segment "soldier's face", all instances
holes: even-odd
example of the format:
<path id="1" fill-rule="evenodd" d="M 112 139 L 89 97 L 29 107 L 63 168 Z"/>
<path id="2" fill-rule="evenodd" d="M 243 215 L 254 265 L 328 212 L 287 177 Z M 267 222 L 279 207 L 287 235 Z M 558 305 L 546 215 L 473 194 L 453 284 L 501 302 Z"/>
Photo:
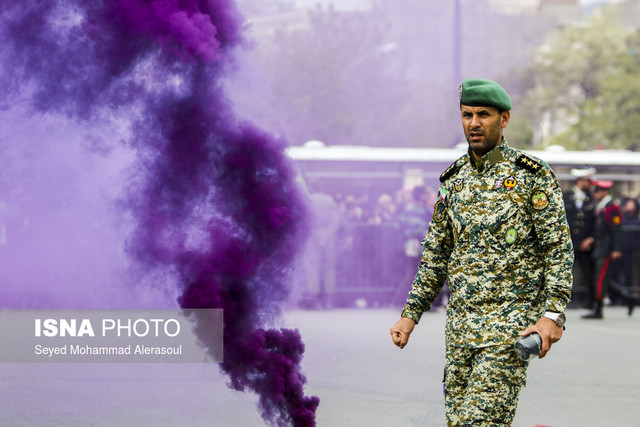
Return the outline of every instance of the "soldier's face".
<path id="1" fill-rule="evenodd" d="M 504 111 L 501 114 L 497 108 L 488 106 L 474 107 L 465 105 L 461 105 L 461 112 L 462 122 L 466 138 L 473 153 L 476 159 L 480 159 L 483 155 L 495 148 L 502 138 L 502 130 L 507 126 L 510 116 L 510 111 Z"/>

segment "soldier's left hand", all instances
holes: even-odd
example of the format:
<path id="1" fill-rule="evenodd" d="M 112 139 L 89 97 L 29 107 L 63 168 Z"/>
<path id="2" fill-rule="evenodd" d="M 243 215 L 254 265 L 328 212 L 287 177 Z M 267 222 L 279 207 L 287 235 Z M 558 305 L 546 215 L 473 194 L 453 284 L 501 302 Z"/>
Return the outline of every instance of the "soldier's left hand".
<path id="1" fill-rule="evenodd" d="M 525 336 L 535 332 L 539 334 L 542 340 L 542 350 L 538 358 L 543 358 L 550 349 L 552 344 L 560 340 L 563 333 L 563 328 L 556 325 L 554 321 L 542 316 L 534 326 L 529 327 L 523 331 L 520 335 Z"/>

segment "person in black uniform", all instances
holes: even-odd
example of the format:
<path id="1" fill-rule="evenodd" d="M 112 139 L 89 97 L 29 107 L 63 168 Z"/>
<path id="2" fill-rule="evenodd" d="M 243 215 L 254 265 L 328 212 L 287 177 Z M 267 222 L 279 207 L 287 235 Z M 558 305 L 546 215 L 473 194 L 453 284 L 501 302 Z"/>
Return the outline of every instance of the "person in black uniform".
<path id="1" fill-rule="evenodd" d="M 615 263 L 622 258 L 622 248 L 623 242 L 621 229 L 622 219 L 621 211 L 609 193 L 613 185 L 613 181 L 593 181 L 594 189 L 593 195 L 597 203 L 596 208 L 595 244 L 592 255 L 596 265 L 594 286 L 595 302 L 595 310 L 581 317 L 588 319 L 603 319 L 603 298 L 610 288 L 609 283 L 615 270 Z"/>
<path id="2" fill-rule="evenodd" d="M 570 174 L 576 178 L 574 187 L 563 194 L 567 219 L 570 228 L 575 257 L 575 269 L 578 274 L 574 275 L 573 300 L 579 306 L 583 307 L 594 308 L 595 299 L 594 284 L 594 264 L 591 256 L 595 238 L 595 229 L 596 217 L 595 213 L 596 203 L 591 192 L 591 178 L 595 171 L 593 167 L 583 169 L 572 169 Z"/>

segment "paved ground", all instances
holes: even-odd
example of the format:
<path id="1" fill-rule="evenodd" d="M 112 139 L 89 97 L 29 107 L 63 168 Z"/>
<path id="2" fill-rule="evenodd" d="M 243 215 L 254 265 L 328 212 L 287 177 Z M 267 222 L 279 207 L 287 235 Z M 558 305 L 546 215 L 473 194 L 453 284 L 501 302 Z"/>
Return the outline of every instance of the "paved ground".
<path id="1" fill-rule="evenodd" d="M 256 396 L 229 391 L 214 365 L 197 364 L 0 364 L 0 425 L 15 426 L 243 426 L 264 426 L 256 410 Z M 405 350 L 394 348 L 387 331 L 399 316 L 397 310 L 354 310 L 294 311 L 286 315 L 282 326 L 299 327 L 307 346 L 303 368 L 308 378 L 307 393 L 320 396 L 321 402 L 317 415 L 318 426 L 445 426 L 441 385 L 444 356 L 444 311 L 426 314 Z M 522 393 L 515 427 L 542 425 L 557 427 L 623 427 L 640 425 L 640 312 L 629 318 L 623 308 L 607 308 L 604 321 L 580 320 L 581 311 L 569 311 L 566 335 L 545 360 L 534 360 L 530 366 L 528 385 Z"/>

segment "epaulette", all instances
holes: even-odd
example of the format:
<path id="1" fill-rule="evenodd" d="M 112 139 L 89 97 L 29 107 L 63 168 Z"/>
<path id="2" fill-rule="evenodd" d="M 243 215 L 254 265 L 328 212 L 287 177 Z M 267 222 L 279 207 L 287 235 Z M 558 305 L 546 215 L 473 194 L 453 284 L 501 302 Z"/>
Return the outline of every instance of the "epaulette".
<path id="1" fill-rule="evenodd" d="M 454 175 L 464 164 L 464 157 L 462 160 L 460 159 L 457 160 L 452 164 L 441 174 L 440 178 L 440 182 L 443 183 L 448 179 Z"/>
<path id="2" fill-rule="evenodd" d="M 544 168 L 542 164 L 537 161 L 532 159 L 525 155 L 521 155 L 516 161 L 516 165 L 525 169 L 533 173 L 538 173 Z"/>

